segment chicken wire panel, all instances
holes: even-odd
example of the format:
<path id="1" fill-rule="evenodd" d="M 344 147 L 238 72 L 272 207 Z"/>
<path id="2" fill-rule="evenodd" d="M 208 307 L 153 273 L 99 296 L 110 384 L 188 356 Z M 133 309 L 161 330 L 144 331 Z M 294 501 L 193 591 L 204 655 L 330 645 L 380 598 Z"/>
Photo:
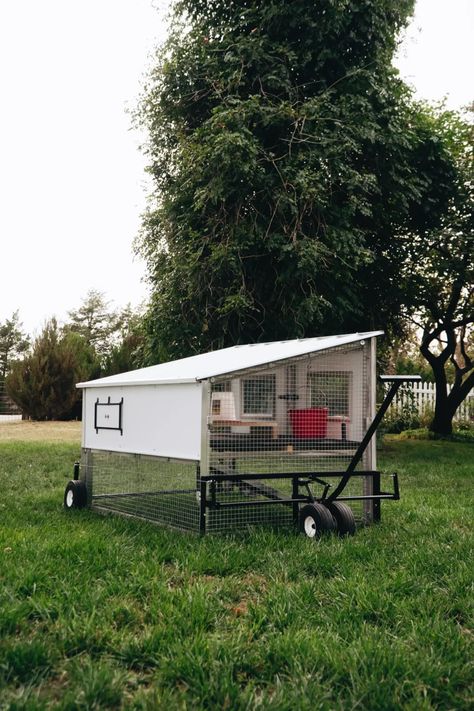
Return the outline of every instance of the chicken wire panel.
<path id="1" fill-rule="evenodd" d="M 368 388 L 370 349 L 368 342 L 328 350 L 262 368 L 250 370 L 212 381 L 209 406 L 207 452 L 209 474 L 260 474 L 328 472 L 342 472 L 346 470 L 367 429 L 370 412 L 370 395 Z M 232 503 L 247 499 L 260 502 L 255 505 L 211 510 L 207 513 L 206 530 L 212 530 L 271 522 L 275 523 L 292 522 L 294 518 L 291 504 L 263 504 L 264 500 L 292 497 L 292 483 L 290 477 L 284 479 L 240 482 L 222 482 L 216 496 L 219 502 Z M 343 495 L 363 495 L 365 478 L 355 477 L 349 483 Z M 356 516 L 361 521 L 368 518 L 367 506 L 364 512 L 361 502 L 349 502 Z M 357 469 L 368 469 L 369 457 L 366 453 Z M 312 489 L 315 496 L 321 496 L 322 488 L 314 483 Z M 340 478 L 328 477 L 327 481 L 335 488 Z"/>
<path id="2" fill-rule="evenodd" d="M 215 497 L 219 504 L 230 504 L 245 501 L 258 501 L 262 503 L 245 507 L 239 506 L 232 508 L 212 508 L 212 504 L 207 510 L 206 517 L 206 532 L 210 533 L 222 531 L 230 531 L 250 526 L 258 526 L 265 525 L 277 527 L 293 525 L 293 519 L 292 504 L 268 504 L 269 499 L 286 498 L 291 497 L 291 481 L 281 480 L 276 484 L 274 480 L 259 480 L 257 481 L 225 482 L 217 483 Z M 212 493 L 208 491 L 208 496 L 212 497 Z"/>
<path id="3" fill-rule="evenodd" d="M 181 529 L 199 532 L 199 502 L 196 494 L 197 486 L 197 462 L 156 457 L 148 455 L 132 454 L 85 449 L 82 453 L 81 462 L 81 474 L 87 485 L 89 501 L 92 508 L 137 517 Z"/>

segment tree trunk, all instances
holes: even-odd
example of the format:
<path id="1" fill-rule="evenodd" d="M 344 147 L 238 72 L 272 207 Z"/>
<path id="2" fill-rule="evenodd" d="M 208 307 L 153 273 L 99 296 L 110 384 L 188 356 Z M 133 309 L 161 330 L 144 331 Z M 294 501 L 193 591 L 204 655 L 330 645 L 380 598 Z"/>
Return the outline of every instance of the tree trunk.
<path id="1" fill-rule="evenodd" d="M 436 388 L 435 409 L 434 416 L 429 428 L 433 432 L 440 435 L 448 435 L 452 434 L 452 421 L 455 411 L 450 406 L 449 398 L 448 394 L 446 374 L 444 368 L 444 363 L 438 362 L 431 362 L 435 379 Z"/>
<path id="2" fill-rule="evenodd" d="M 436 390 L 435 410 L 434 417 L 429 428 L 432 432 L 442 435 L 448 435 L 452 434 L 453 428 L 452 422 L 457 409 L 464 400 L 471 388 L 466 386 L 470 385 L 466 383 L 460 385 L 454 384 L 448 395 L 445 373 L 443 369 L 443 375 L 439 380 L 435 370 Z"/>
<path id="3" fill-rule="evenodd" d="M 430 425 L 429 429 L 434 433 L 441 435 L 451 435 L 453 430 L 452 422 L 454 413 L 441 408 L 435 408 L 435 412 L 434 417 Z"/>

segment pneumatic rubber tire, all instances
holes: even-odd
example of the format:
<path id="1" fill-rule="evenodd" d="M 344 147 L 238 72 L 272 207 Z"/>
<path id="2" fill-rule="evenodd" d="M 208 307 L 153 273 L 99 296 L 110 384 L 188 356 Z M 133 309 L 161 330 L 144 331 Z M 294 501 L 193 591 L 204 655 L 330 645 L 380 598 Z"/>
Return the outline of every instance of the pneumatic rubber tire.
<path id="1" fill-rule="evenodd" d="M 66 487 L 64 497 L 64 509 L 69 510 L 75 508 L 84 508 L 87 504 L 87 489 L 85 483 L 79 480 L 70 480 Z"/>
<path id="2" fill-rule="evenodd" d="M 336 501 L 325 504 L 336 521 L 338 536 L 351 536 L 355 534 L 356 530 L 356 524 L 353 512 L 349 506 L 342 502 Z"/>
<path id="3" fill-rule="evenodd" d="M 332 532 L 336 530 L 336 522 L 328 508 L 320 504 L 315 502 L 302 507 L 299 513 L 299 526 L 300 532 L 304 533 L 307 537 L 312 538 L 319 539 L 323 534 Z"/>

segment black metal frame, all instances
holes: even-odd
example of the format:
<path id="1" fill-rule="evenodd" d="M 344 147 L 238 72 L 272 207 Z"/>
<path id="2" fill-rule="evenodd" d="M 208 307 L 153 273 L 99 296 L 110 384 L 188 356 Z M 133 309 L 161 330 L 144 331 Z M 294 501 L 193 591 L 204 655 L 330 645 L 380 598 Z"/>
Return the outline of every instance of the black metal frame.
<path id="1" fill-rule="evenodd" d="M 199 475 L 200 527 L 200 534 L 206 533 L 206 516 L 207 510 L 238 508 L 274 504 L 292 506 L 294 522 L 298 522 L 299 504 L 319 502 L 327 505 L 334 501 L 372 501 L 374 506 L 373 519 L 376 523 L 381 519 L 381 500 L 400 500 L 398 476 L 396 472 L 392 474 L 393 484 L 393 492 L 381 491 L 381 472 L 376 470 L 364 471 L 355 471 L 387 410 L 401 385 L 407 382 L 421 381 L 421 377 L 417 375 L 380 376 L 380 381 L 392 384 L 374 418 L 345 471 L 333 472 L 311 472 L 257 473 L 227 473 L 215 470 L 208 475 Z M 218 484 L 222 482 L 233 482 L 248 493 L 253 492 L 265 499 L 245 499 L 229 502 L 218 501 Z M 340 496 L 352 477 L 372 477 L 372 494 L 362 495 Z M 284 499 L 278 491 L 267 485 L 257 485 L 250 483 L 266 480 L 278 480 L 281 479 L 292 479 L 292 496 Z M 310 486 L 315 483 L 320 485 L 324 488 L 321 496 L 314 496 Z M 325 479 L 341 477 L 334 491 L 329 494 L 331 486 Z M 306 494 L 299 493 L 302 487 L 306 488 Z"/>
<path id="2" fill-rule="evenodd" d="M 295 473 L 290 472 L 274 474 L 213 474 L 200 478 L 200 532 L 205 533 L 206 511 L 210 510 L 238 508 L 275 504 L 292 506 L 294 522 L 298 523 L 299 504 L 316 502 L 327 504 L 335 499 L 326 495 L 331 485 L 322 478 L 337 478 L 343 476 L 346 472 L 325 472 Z M 396 472 L 391 475 L 393 482 L 393 491 L 382 491 L 380 487 L 381 483 L 381 472 L 373 470 L 352 472 L 351 477 L 371 477 L 373 494 L 338 496 L 337 501 L 366 501 L 370 500 L 374 502 L 374 510 L 373 521 L 380 522 L 380 501 L 385 500 L 400 500 L 398 476 Z M 222 482 L 231 482 L 236 484 L 244 490 L 266 498 L 262 499 L 245 499 L 229 502 L 222 502 L 218 500 L 218 489 L 217 484 Z M 278 491 L 267 485 L 253 485 L 248 482 L 254 481 L 273 480 L 292 479 L 292 495 L 288 498 L 282 497 Z M 320 484 L 323 488 L 322 495 L 316 496 L 310 488 L 313 483 Z M 299 488 L 306 488 L 307 494 L 301 494 Z M 207 487 L 208 482 L 210 491 L 208 496 Z"/>

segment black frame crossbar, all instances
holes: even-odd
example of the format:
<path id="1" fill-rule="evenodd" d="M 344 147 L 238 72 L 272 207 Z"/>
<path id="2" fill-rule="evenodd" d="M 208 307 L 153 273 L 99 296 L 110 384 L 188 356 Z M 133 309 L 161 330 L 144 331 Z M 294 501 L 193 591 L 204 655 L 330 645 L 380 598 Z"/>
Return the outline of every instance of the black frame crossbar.
<path id="1" fill-rule="evenodd" d="M 196 492 L 195 488 L 189 489 L 175 489 L 157 490 L 138 492 L 116 492 L 104 494 L 93 494 L 91 497 L 92 500 L 108 499 L 115 498 L 124 498 L 143 497 L 182 494 L 195 494 Z"/>
<path id="2" fill-rule="evenodd" d="M 295 477 L 306 478 L 317 478 L 321 477 L 328 478 L 337 478 L 345 474 L 345 471 L 303 472 L 253 473 L 247 473 L 243 472 L 235 473 L 231 473 L 217 472 L 206 476 L 200 475 L 200 481 L 213 481 L 218 482 L 243 480 L 247 481 L 267 479 L 287 479 Z M 353 477 L 361 477 L 381 473 L 376 471 L 371 470 L 363 471 L 359 470 L 353 473 Z"/>

